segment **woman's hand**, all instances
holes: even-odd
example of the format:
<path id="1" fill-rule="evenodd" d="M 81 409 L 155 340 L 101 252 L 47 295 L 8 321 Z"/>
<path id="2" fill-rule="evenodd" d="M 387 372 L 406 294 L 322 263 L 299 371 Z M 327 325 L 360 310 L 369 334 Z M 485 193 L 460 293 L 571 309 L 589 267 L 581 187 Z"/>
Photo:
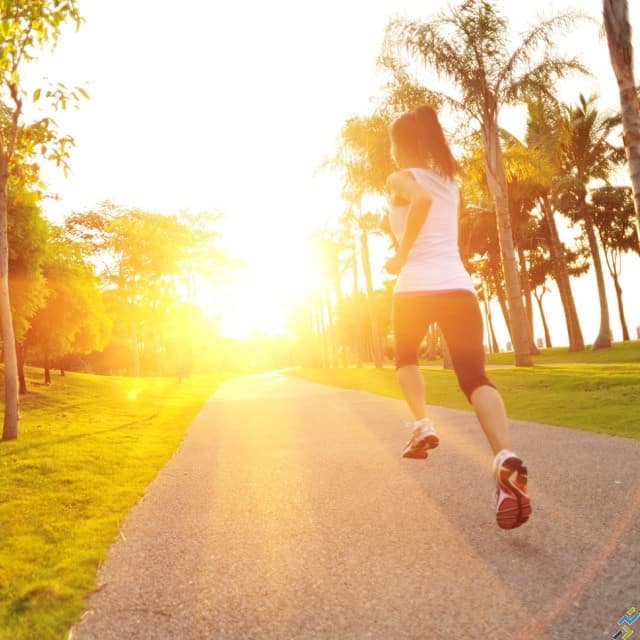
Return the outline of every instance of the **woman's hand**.
<path id="1" fill-rule="evenodd" d="M 404 257 L 396 253 L 395 255 L 388 259 L 385 265 L 385 268 L 387 272 L 393 275 L 399 274 L 405 262 L 406 261 Z"/>

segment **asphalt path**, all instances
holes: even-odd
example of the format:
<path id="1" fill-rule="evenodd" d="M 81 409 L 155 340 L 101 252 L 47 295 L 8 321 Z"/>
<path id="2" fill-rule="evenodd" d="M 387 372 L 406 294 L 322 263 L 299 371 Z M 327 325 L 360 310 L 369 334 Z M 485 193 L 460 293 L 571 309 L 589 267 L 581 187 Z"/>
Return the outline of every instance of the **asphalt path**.
<path id="1" fill-rule="evenodd" d="M 620 629 L 617 622 L 631 606 L 640 610 L 640 441 L 513 420 L 513 447 L 528 464 L 534 511 L 528 523 L 514 531 L 501 531 L 495 524 L 490 450 L 472 413 L 430 406 L 442 444 L 425 460 L 402 460 L 400 453 L 409 434 L 402 426 L 408 416 L 403 402 L 370 394 L 316 385 L 281 374 L 237 378 L 222 385 L 191 425 L 179 449 L 132 510 L 98 574 L 95 593 L 88 599 L 86 613 L 69 635 L 75 640 L 346 640 L 372 638 L 383 640 L 506 639 L 609 639 Z"/>

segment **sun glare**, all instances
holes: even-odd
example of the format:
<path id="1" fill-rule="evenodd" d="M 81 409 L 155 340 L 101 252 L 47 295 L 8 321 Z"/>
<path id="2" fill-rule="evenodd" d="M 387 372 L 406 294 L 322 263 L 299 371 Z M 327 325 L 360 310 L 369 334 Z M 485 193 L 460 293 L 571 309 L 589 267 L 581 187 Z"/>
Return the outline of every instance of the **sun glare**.
<path id="1" fill-rule="evenodd" d="M 244 339 L 254 333 L 279 334 L 286 333 L 288 317 L 294 304 L 303 297 L 318 290 L 320 283 L 320 276 L 312 258 L 300 247 L 287 252 L 273 252 L 267 255 L 253 254 L 252 258 L 243 274 L 228 287 L 224 294 L 223 313 L 221 324 L 222 335 Z"/>

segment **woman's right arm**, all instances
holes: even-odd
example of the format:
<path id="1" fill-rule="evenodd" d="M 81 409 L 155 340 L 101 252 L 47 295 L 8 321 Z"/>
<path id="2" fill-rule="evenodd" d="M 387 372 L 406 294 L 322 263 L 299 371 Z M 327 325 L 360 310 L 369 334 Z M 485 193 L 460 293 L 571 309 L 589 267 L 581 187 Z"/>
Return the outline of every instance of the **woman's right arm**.
<path id="1" fill-rule="evenodd" d="M 406 261 L 410 250 L 414 243 L 427 218 L 432 201 L 431 193 L 416 181 L 412 173 L 408 171 L 400 171 L 392 174 L 387 178 L 387 187 L 392 193 L 409 202 L 409 207 L 404 234 L 396 251 L 396 255 L 387 262 L 387 270 L 397 273 Z"/>

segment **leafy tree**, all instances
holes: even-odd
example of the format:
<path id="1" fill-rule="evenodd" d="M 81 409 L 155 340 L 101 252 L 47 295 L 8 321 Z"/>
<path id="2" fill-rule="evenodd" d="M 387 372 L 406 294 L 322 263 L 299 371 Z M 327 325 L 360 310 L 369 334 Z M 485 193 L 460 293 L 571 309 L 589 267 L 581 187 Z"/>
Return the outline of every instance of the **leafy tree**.
<path id="1" fill-rule="evenodd" d="M 619 89 L 622 123 L 624 131 L 624 140 L 633 190 L 637 232 L 640 239 L 640 104 L 637 94 L 633 66 L 633 50 L 628 5 L 628 0 L 603 0 L 603 15 L 612 66 L 615 73 Z"/>
<path id="2" fill-rule="evenodd" d="M 40 206 L 40 193 L 34 190 L 23 189 L 16 192 L 17 181 L 11 181 L 8 202 L 12 215 L 8 222 L 8 236 L 10 244 L 10 257 L 9 261 L 10 275 L 9 281 L 12 315 L 15 336 L 18 365 L 19 393 L 23 394 L 27 392 L 24 371 L 27 349 L 25 341 L 32 319 L 39 309 L 45 305 L 49 291 L 43 272 L 43 265 L 49 255 L 49 225 L 43 217 Z"/>
<path id="3" fill-rule="evenodd" d="M 555 201 L 551 194 L 559 175 L 563 174 L 562 151 L 566 130 L 562 108 L 552 95 L 540 95 L 527 102 L 528 115 L 524 147 L 531 162 L 527 178 L 537 186 L 537 206 L 544 220 L 544 228 L 540 227 L 545 237 L 552 268 L 552 275 L 557 285 L 565 317 L 569 342 L 569 352 L 575 352 L 585 350 L 584 340 L 571 287 L 568 255 L 569 251 L 561 241 L 557 227 Z"/>
<path id="4" fill-rule="evenodd" d="M 104 202 L 97 210 L 71 214 L 65 221 L 67 232 L 84 246 L 86 252 L 98 266 L 104 289 L 107 312 L 114 320 L 112 344 L 107 347 L 107 360 L 115 365 L 116 369 L 132 370 L 136 376 L 144 370 L 160 372 L 164 369 L 164 356 L 170 351 L 192 352 L 193 336 L 188 323 L 181 327 L 180 334 L 174 335 L 175 323 L 167 321 L 168 317 L 183 305 L 194 305 L 194 293 L 202 285 L 201 278 L 206 272 L 208 281 L 216 282 L 224 279 L 235 264 L 224 256 L 217 244 L 219 234 L 215 228 L 217 215 L 199 214 L 179 216 L 159 214 Z M 177 368 L 182 376 L 187 357 Z M 190 313 L 184 318 L 196 320 Z"/>
<path id="5" fill-rule="evenodd" d="M 39 50 L 46 46 L 55 47 L 66 23 L 71 22 L 79 25 L 81 20 L 76 0 L 3 0 L 0 6 L 0 88 L 1 119 L 0 134 L 0 327 L 2 335 L 5 371 L 5 409 L 3 433 L 3 440 L 16 439 L 18 434 L 18 379 L 14 329 L 12 320 L 9 287 L 9 261 L 7 187 L 10 176 L 19 164 L 19 145 L 23 144 L 25 156 L 34 155 L 36 138 L 32 133 L 39 132 L 40 137 L 38 151 L 46 158 L 64 165 L 68 157 L 69 138 L 58 136 L 53 120 L 46 118 L 23 128 L 21 122 L 26 91 L 20 74 L 25 65 L 34 60 Z M 34 102 L 43 97 L 48 99 L 54 110 L 65 108 L 84 94 L 82 90 L 67 89 L 62 83 L 50 88 L 39 87 L 31 94 Z"/>
<path id="6" fill-rule="evenodd" d="M 590 194 L 592 218 L 604 250 L 605 260 L 610 274 L 614 282 L 623 337 L 625 341 L 630 339 L 629 333 L 625 317 L 622 298 L 622 290 L 619 279 L 621 268 L 621 257 L 623 253 L 631 251 L 640 253 L 635 215 L 633 196 L 632 190 L 627 187 L 607 187 L 592 190 Z"/>
<path id="7" fill-rule="evenodd" d="M 389 152 L 389 141 L 387 133 L 388 120 L 381 112 L 371 116 L 351 118 L 343 127 L 338 152 L 331 164 L 343 173 L 343 197 L 351 205 L 342 222 L 349 230 L 349 235 L 354 238 L 359 246 L 367 293 L 366 304 L 370 322 L 371 340 L 373 359 L 376 367 L 382 367 L 382 341 L 374 309 L 373 291 L 369 250 L 369 234 L 380 232 L 381 216 L 363 210 L 363 201 L 367 194 L 380 195 L 384 193 L 386 178 L 394 169 Z M 354 277 L 358 276 L 356 267 Z"/>
<path id="8" fill-rule="evenodd" d="M 580 95 L 578 104 L 566 106 L 563 122 L 564 133 L 562 138 L 561 153 L 563 172 L 554 189 L 559 205 L 559 209 L 573 221 L 581 225 L 587 237 L 596 277 L 600 309 L 600 329 L 593 345 L 593 350 L 609 347 L 612 341 L 608 306 L 599 246 L 591 211 L 587 203 L 588 185 L 595 180 L 607 182 L 614 168 L 624 160 L 624 151 L 612 144 L 611 139 L 618 126 L 618 118 L 600 113 L 596 105 L 596 96 L 592 96 L 588 99 Z"/>
<path id="9" fill-rule="evenodd" d="M 575 14 L 567 13 L 542 20 L 521 37 L 515 47 L 509 50 L 508 22 L 488 0 L 467 0 L 426 22 L 395 18 L 388 26 L 382 58 L 395 57 L 395 52 L 404 51 L 423 62 L 440 76 L 454 82 L 459 92 L 459 97 L 440 94 L 441 104 L 478 123 L 483 142 L 486 177 L 495 205 L 502 261 L 517 365 L 530 365 L 528 326 L 521 296 L 521 285 L 516 260 L 508 203 L 507 182 L 499 133 L 498 120 L 501 107 L 522 102 L 534 92 L 548 91 L 558 79 L 568 72 L 585 70 L 578 60 L 561 58 L 553 50 L 554 35 L 573 26 L 578 18 Z"/>
<path id="10" fill-rule="evenodd" d="M 93 268 L 84 259 L 78 246 L 63 235 L 62 229 L 54 227 L 43 269 L 48 291 L 46 305 L 39 309 L 31 321 L 24 343 L 24 349 L 34 348 L 39 351 L 43 362 L 45 384 L 51 383 L 50 369 L 53 358 L 58 360 L 70 352 L 90 353 L 103 347 L 110 329 L 110 319 L 106 316 L 103 299 Z"/>

